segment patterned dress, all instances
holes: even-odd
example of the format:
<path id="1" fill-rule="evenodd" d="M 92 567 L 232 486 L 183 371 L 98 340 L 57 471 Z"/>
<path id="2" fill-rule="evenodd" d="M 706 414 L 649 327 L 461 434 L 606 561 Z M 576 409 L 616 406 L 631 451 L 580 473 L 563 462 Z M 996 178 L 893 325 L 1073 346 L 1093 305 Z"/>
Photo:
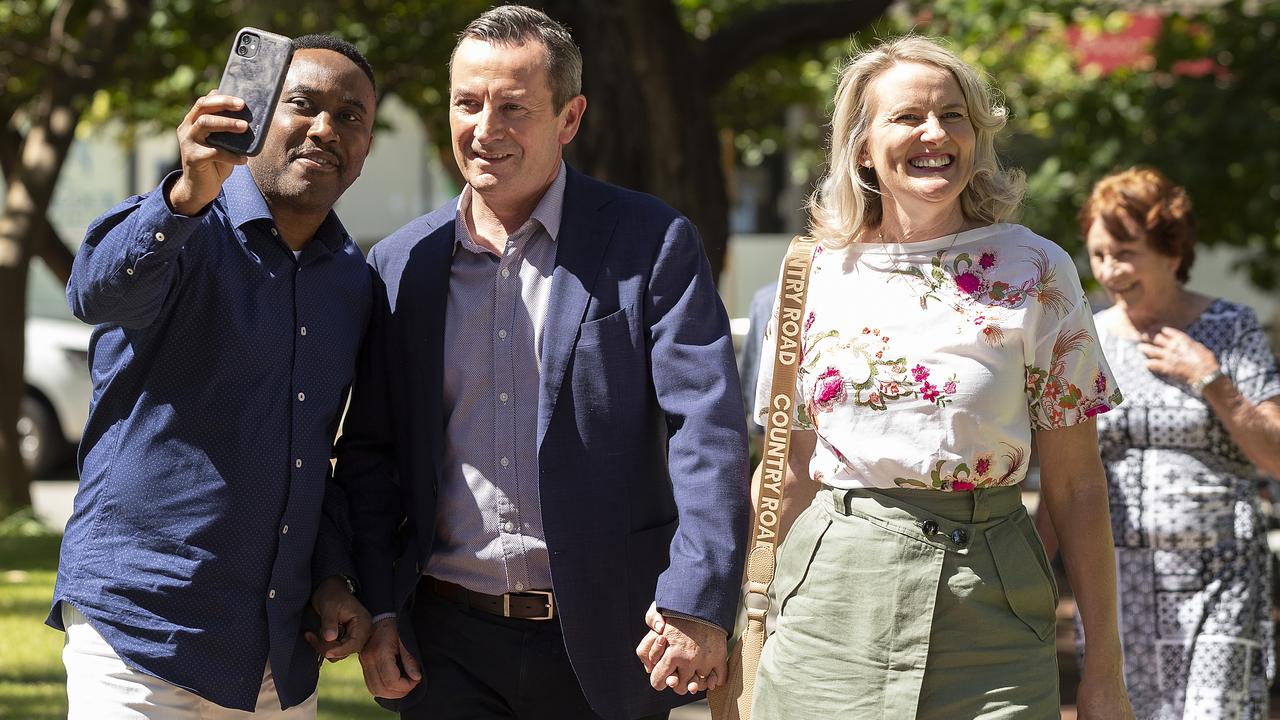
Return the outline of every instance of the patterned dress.
<path id="1" fill-rule="evenodd" d="M 1105 354 L 1127 401 L 1123 406 L 1099 418 L 1100 442 L 1108 478 L 1120 589 L 1120 619 L 1127 687 L 1138 720 L 1266 719 L 1268 712 L 1268 687 L 1274 674 L 1270 560 L 1258 503 L 1259 475 L 1205 403 L 1185 386 L 1167 381 L 1149 372 L 1134 340 L 1122 338 L 1102 327 L 1099 332 Z M 1236 387 L 1253 404 L 1280 395 L 1280 374 L 1263 332 L 1251 309 L 1218 299 L 1185 331 L 1212 351 Z"/>

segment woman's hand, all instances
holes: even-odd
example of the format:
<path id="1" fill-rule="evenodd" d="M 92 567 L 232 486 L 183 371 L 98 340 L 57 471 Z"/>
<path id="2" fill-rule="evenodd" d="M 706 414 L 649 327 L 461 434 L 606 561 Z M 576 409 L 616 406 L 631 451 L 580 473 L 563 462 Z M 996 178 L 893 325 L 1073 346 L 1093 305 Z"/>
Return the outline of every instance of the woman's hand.
<path id="1" fill-rule="evenodd" d="M 1077 689 L 1077 720 L 1133 720 L 1134 716 L 1123 681 L 1122 672 L 1117 668 L 1107 673 L 1094 673 L 1090 675 L 1087 668 Z"/>
<path id="2" fill-rule="evenodd" d="M 1280 398 L 1273 397 L 1255 405 L 1243 396 L 1230 377 L 1223 376 L 1199 389 L 1201 396 L 1226 429 L 1231 439 L 1261 472 L 1280 478 Z M 1221 367 L 1210 350 L 1181 331 L 1166 327 L 1154 336 L 1143 336 L 1139 348 L 1147 357 L 1146 367 L 1153 372 L 1192 386 Z"/>
<path id="3" fill-rule="evenodd" d="M 1147 357 L 1146 368 L 1154 373 L 1190 385 L 1206 377 L 1219 368 L 1219 364 L 1212 351 L 1180 330 L 1169 327 L 1165 327 L 1153 336 L 1143 334 L 1140 339 L 1139 350 Z"/>
<path id="4" fill-rule="evenodd" d="M 649 674 L 654 690 L 669 688 L 679 695 L 692 694 L 715 689 L 727 675 L 727 637 L 723 630 L 705 623 L 681 617 L 664 618 L 654 602 L 646 613 L 645 620 L 650 630 L 635 651 Z"/>

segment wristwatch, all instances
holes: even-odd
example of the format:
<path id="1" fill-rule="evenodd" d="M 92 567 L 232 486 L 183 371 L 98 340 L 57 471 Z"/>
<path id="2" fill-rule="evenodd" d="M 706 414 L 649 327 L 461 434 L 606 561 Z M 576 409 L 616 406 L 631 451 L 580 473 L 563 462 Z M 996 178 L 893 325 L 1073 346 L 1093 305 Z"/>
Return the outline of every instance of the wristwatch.
<path id="1" fill-rule="evenodd" d="M 1190 387 L 1196 394 L 1200 395 L 1206 387 L 1220 378 L 1225 377 L 1225 372 L 1219 367 L 1191 383 Z"/>

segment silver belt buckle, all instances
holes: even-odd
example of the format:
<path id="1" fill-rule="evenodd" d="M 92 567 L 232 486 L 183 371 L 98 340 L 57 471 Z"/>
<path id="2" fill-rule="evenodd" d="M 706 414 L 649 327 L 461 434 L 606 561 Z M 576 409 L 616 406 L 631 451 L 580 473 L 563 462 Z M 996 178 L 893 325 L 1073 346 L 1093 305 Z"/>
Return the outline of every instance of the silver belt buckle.
<path id="1" fill-rule="evenodd" d="M 540 596 L 544 598 L 546 602 L 546 614 L 542 616 L 532 617 L 522 619 L 537 620 L 550 620 L 554 618 L 554 601 L 552 591 L 532 590 L 530 591 L 503 593 L 503 617 L 511 618 L 510 609 L 510 598 L 513 596 L 519 596 L 523 597 L 532 596 Z"/>

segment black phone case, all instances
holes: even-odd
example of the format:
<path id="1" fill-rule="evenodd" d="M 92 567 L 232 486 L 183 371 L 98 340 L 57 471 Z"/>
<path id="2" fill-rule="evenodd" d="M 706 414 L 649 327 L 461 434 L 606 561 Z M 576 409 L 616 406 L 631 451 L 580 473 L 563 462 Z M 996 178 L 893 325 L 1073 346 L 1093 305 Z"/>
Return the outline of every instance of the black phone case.
<path id="1" fill-rule="evenodd" d="M 235 96 L 245 100 L 245 108 L 238 112 L 223 112 L 218 114 L 247 120 L 249 127 L 245 133 L 213 133 L 208 136 L 208 144 L 242 155 L 253 156 L 260 152 L 283 87 L 293 51 L 290 38 L 246 26 L 237 33 L 218 90 L 220 94 Z M 248 32 L 259 37 L 257 52 L 254 57 L 242 57 L 236 53 L 242 38 Z"/>

